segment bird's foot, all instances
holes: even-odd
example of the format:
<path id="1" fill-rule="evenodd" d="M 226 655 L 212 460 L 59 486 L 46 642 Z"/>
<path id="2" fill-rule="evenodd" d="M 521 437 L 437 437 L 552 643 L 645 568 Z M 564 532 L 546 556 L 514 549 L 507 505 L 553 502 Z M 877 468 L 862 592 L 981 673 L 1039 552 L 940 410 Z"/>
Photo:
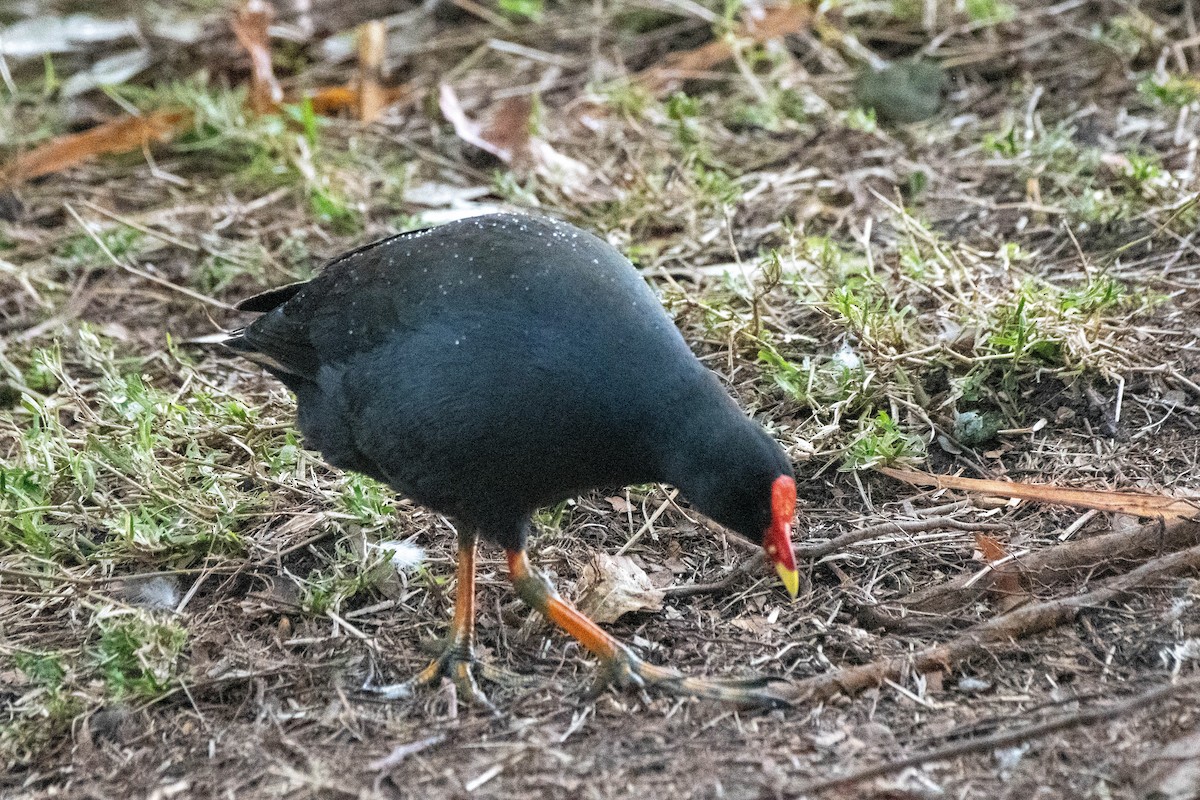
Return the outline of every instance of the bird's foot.
<path id="1" fill-rule="evenodd" d="M 389 699 L 399 699 L 411 697 L 417 689 L 439 684 L 443 677 L 452 682 L 459 698 L 485 708 L 494 713 L 499 712 L 479 687 L 474 674 L 474 667 L 481 666 L 481 672 L 486 676 L 489 671 L 476 661 L 472 647 L 456 642 L 452 642 L 421 671 L 404 683 L 372 687 L 371 690 Z"/>
<path id="2" fill-rule="evenodd" d="M 747 706 L 770 708 L 787 707 L 790 703 L 786 696 L 772 688 L 781 680 L 763 677 L 740 679 L 713 679 L 690 677 L 676 670 L 649 664 L 623 647 L 612 656 L 603 660 L 593 693 L 598 694 L 609 685 L 625 688 L 651 689 L 678 696 L 707 698 Z"/>

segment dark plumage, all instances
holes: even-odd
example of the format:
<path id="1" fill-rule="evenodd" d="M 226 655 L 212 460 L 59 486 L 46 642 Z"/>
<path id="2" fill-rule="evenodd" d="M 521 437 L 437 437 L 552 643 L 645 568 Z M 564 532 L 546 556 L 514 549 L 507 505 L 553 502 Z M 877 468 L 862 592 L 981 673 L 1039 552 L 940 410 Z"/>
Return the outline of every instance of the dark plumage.
<path id="1" fill-rule="evenodd" d="M 758 542 L 770 519 L 770 481 L 791 470 L 783 450 L 738 408 L 713 375 L 693 355 L 661 305 L 630 263 L 602 240 L 564 223 L 527 216 L 492 215 L 386 238 L 333 260 L 317 278 L 251 299 L 243 307 L 268 312 L 228 342 L 229 346 L 261 362 L 297 394 L 300 427 L 308 444 L 335 466 L 365 473 L 428 506 L 455 517 L 506 548 L 521 548 L 530 512 L 594 487 L 661 481 L 674 484 L 706 514 Z"/>
<path id="2" fill-rule="evenodd" d="M 711 372 L 696 359 L 648 286 L 629 262 L 604 241 L 565 223 L 534 217 L 498 213 L 389 237 L 334 258 L 317 278 L 250 298 L 240 308 L 266 313 L 227 341 L 227 346 L 263 365 L 297 394 L 299 425 L 307 443 L 334 465 L 370 475 L 515 553 L 524 550 L 530 514 L 540 507 L 597 487 L 659 481 L 675 484 L 700 512 L 764 545 L 779 507 L 772 488 L 792 471 L 783 449 L 739 409 Z"/>

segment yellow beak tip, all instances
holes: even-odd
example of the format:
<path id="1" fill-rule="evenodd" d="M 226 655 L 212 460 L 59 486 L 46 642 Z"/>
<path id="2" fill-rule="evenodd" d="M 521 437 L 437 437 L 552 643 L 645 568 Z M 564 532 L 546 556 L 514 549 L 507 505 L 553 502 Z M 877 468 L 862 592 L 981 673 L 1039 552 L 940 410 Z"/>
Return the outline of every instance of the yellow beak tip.
<path id="1" fill-rule="evenodd" d="M 787 568 L 781 564 L 775 564 L 777 574 L 793 600 L 798 596 L 799 586 L 799 576 L 796 570 Z"/>

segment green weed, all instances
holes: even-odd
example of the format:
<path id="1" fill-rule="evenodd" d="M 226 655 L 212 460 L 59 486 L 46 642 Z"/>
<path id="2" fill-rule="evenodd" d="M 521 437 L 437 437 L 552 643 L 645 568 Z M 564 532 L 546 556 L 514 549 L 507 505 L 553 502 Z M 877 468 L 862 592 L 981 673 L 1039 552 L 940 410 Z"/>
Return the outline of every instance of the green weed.
<path id="1" fill-rule="evenodd" d="M 863 470 L 879 465 L 891 465 L 919 460 L 925 456 L 925 446 L 923 440 L 914 435 L 903 432 L 887 412 L 881 410 L 875 417 L 864 420 L 859 432 L 846 450 L 840 470 L 845 471 Z"/>

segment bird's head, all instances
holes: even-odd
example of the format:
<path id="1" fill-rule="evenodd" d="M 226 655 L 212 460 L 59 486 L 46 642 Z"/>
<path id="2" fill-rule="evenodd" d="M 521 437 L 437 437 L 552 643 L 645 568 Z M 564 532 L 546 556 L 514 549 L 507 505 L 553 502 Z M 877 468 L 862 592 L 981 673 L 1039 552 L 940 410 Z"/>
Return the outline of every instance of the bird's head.
<path id="1" fill-rule="evenodd" d="M 743 463 L 735 477 L 727 475 L 725 481 L 694 487 L 691 493 L 684 489 L 684 494 L 705 515 L 762 546 L 767 561 L 772 564 L 791 597 L 797 597 L 799 583 L 791 537 L 792 524 L 796 508 L 796 483 L 787 464 L 775 465 L 770 471 L 746 470 Z"/>
<path id="2" fill-rule="evenodd" d="M 669 443 L 660 476 L 678 487 L 689 502 L 706 516 L 763 547 L 767 561 L 772 564 L 792 598 L 798 594 L 799 581 L 791 539 L 792 523 L 796 508 L 797 493 L 793 470 L 786 451 L 760 424 L 745 415 L 719 385 L 715 376 L 708 372 L 708 386 L 701 385 L 691 397 L 692 407 L 678 411 L 677 418 L 686 421 L 662 438 Z"/>

